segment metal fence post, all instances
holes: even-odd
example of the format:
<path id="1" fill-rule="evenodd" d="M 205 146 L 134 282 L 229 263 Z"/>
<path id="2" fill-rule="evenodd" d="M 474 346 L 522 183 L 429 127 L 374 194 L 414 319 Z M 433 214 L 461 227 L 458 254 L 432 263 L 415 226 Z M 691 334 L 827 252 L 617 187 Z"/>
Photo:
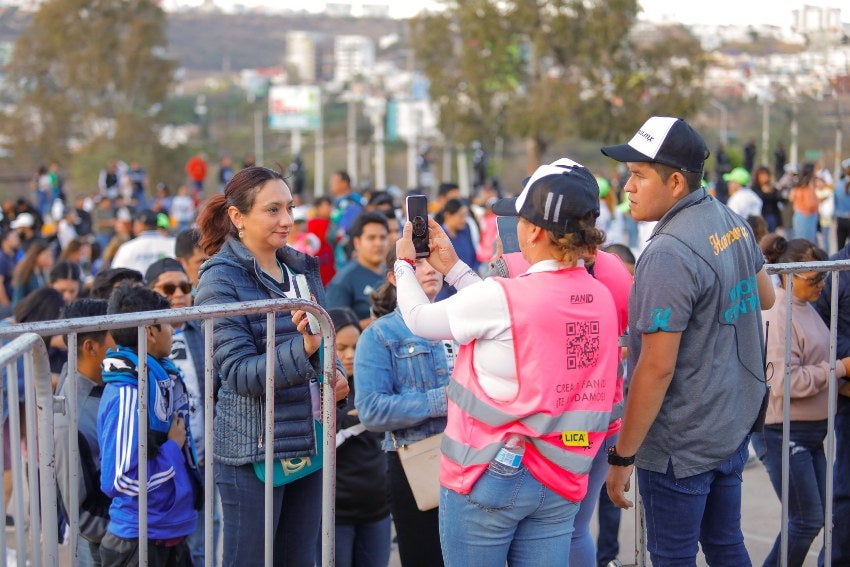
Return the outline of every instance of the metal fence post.
<path id="1" fill-rule="evenodd" d="M 69 381 L 67 390 L 68 398 L 65 409 L 68 420 L 68 434 L 69 454 L 68 467 L 69 481 L 68 508 L 66 512 L 69 517 L 69 542 L 72 566 L 78 563 L 77 549 L 79 536 L 79 530 L 70 529 L 70 526 L 77 526 L 79 522 L 79 492 L 80 470 L 79 441 L 78 435 L 79 427 L 78 398 L 76 385 L 77 363 L 77 334 L 73 333 L 67 336 L 68 358 L 65 380 Z"/>
<path id="2" fill-rule="evenodd" d="M 323 336 L 324 360 L 324 380 L 322 386 L 323 390 L 322 419 L 324 425 L 323 446 L 322 533 L 322 564 L 326 567 L 332 567 L 335 563 L 335 492 L 336 470 L 336 413 L 335 392 L 333 383 L 336 371 L 335 360 L 335 333 L 333 325 L 326 312 L 322 311 L 315 314 L 319 320 Z"/>
<path id="3" fill-rule="evenodd" d="M 137 401 L 138 407 L 138 506 L 139 526 L 138 530 L 139 556 L 139 566 L 148 567 L 148 477 L 147 473 L 148 457 L 147 451 L 148 447 L 147 433 L 148 429 L 148 383 L 149 379 L 147 364 L 147 327 L 140 325 L 137 329 L 138 378 Z"/>
<path id="4" fill-rule="evenodd" d="M 29 359 L 33 369 L 33 389 L 36 395 L 38 414 L 38 464 L 30 472 L 31 476 L 40 478 L 41 512 L 41 545 L 43 563 L 46 567 L 58 565 L 58 523 L 56 471 L 54 453 L 54 410 L 52 386 L 46 346 L 40 337 L 36 336 L 32 339 L 33 347 Z M 29 449 L 30 454 L 35 454 L 34 447 Z M 33 560 L 37 556 L 34 547 Z M 32 461 L 36 461 L 33 455 Z"/>
<path id="5" fill-rule="evenodd" d="M 275 345 L 275 312 L 269 312 L 266 319 L 267 332 L 266 341 L 266 369 L 265 416 L 265 482 L 264 489 L 265 537 L 264 541 L 265 549 L 265 567 L 273 567 L 273 550 L 274 524 L 272 515 L 273 509 L 273 455 L 274 433 L 274 374 L 276 350 Z"/>
<path id="6" fill-rule="evenodd" d="M 27 551 L 25 531 L 24 484 L 22 465 L 20 414 L 20 395 L 18 381 L 17 363 L 14 359 L 7 367 L 7 372 L 9 388 L 9 397 L 10 443 L 11 448 L 14 510 L 16 541 L 16 556 L 19 564 L 27 562 Z M 14 340 L 9 346 L 13 348 Z"/>

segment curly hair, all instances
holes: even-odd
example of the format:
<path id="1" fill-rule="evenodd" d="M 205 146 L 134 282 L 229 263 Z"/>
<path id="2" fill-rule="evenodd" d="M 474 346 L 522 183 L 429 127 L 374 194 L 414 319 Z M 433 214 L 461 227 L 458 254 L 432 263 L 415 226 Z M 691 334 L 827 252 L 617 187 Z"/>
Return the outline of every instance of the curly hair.
<path id="1" fill-rule="evenodd" d="M 546 235 L 558 254 L 557 260 L 564 264 L 573 264 L 579 259 L 594 255 L 597 249 L 605 241 L 605 232 L 595 227 L 596 215 L 591 212 L 579 220 L 580 229 L 570 233 L 560 233 L 546 230 Z"/>

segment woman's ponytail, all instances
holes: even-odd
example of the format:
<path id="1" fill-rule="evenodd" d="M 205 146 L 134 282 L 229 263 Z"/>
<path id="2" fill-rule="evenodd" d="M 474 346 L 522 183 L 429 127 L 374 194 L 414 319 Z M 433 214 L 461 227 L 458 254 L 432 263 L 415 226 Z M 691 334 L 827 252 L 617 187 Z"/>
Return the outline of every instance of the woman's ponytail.
<path id="1" fill-rule="evenodd" d="M 209 256 L 216 254 L 224 243 L 228 234 L 235 234 L 235 230 L 227 212 L 228 208 L 226 197 L 221 193 L 217 193 L 208 199 L 198 216 L 197 225 L 200 233 L 199 246 Z"/>

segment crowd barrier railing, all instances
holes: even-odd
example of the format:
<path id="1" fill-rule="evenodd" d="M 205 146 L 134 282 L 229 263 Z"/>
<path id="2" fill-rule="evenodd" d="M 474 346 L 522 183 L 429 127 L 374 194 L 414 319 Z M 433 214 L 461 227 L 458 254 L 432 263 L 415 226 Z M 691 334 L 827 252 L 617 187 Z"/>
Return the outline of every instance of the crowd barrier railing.
<path id="1" fill-rule="evenodd" d="M 16 325 L 0 328 L 0 340 L 14 339 L 0 349 L 0 368 L 6 368 L 10 402 L 19 400 L 17 359 L 23 357 L 26 389 L 27 446 L 33 449 L 36 430 L 38 434 L 38 461 L 33 450 L 28 451 L 28 469 L 40 474 L 27 474 L 30 497 L 30 533 L 32 550 L 41 549 L 41 557 L 32 557 L 32 566 L 56 565 L 58 561 L 57 540 L 44 534 L 57 534 L 56 475 L 52 432 L 54 407 L 69 414 L 70 476 L 69 513 L 71 554 L 75 553 L 78 534 L 78 484 L 79 452 L 77 444 L 78 423 L 76 390 L 70 387 L 68 400 L 53 399 L 46 348 L 40 336 L 67 335 L 69 376 L 73 376 L 76 365 L 77 334 L 131 327 L 139 328 L 139 388 L 145 392 L 147 385 L 144 327 L 161 323 L 180 323 L 190 320 L 203 320 L 205 359 L 205 451 L 208 463 L 213 463 L 213 338 L 215 318 L 261 313 L 267 315 L 267 356 L 271 356 L 274 339 L 274 317 L 280 312 L 300 309 L 318 316 L 323 340 L 324 367 L 323 400 L 333 400 L 334 350 L 334 330 L 327 313 L 315 303 L 294 299 L 259 301 Z M 839 273 L 850 269 L 850 260 L 765 265 L 767 273 L 773 275 L 828 271 L 831 277 L 830 356 L 824 544 L 825 564 L 831 564 L 833 472 L 835 457 L 834 419 L 836 408 L 837 385 L 835 379 Z M 323 438 L 322 565 L 334 565 L 335 477 L 335 404 L 325 402 L 322 406 Z M 781 565 L 787 565 L 788 541 L 788 496 L 790 405 L 790 372 L 793 278 L 787 278 L 786 315 L 781 516 Z M 267 364 L 266 382 L 265 477 L 265 564 L 272 566 L 272 497 L 273 399 L 274 387 L 273 364 Z M 139 396 L 139 553 L 140 565 L 147 565 L 147 453 L 146 448 L 147 396 Z M 16 547 L 19 559 L 26 553 L 26 534 L 22 520 L 25 515 L 23 498 L 24 476 L 20 443 L 12 443 L 13 504 L 16 522 Z M 205 468 L 205 564 L 212 567 L 214 555 L 213 543 L 213 467 Z M 642 505 L 636 485 L 635 532 L 635 565 L 648 564 L 645 525 Z M 10 438 L 21 439 L 18 403 L 9 403 Z M 6 547 L 6 532 L 0 529 L 0 550 Z M 5 503 L 0 498 L 0 518 L 5 514 Z M 0 566 L 5 563 L 5 556 L 0 559 Z"/>
<path id="2" fill-rule="evenodd" d="M 827 272 L 831 278 L 829 368 L 830 378 L 828 384 L 828 426 L 826 454 L 827 458 L 824 530 L 824 565 L 831 565 L 833 521 L 833 497 L 834 469 L 836 445 L 834 423 L 837 401 L 837 383 L 835 377 L 835 367 L 837 359 L 837 329 L 839 278 L 840 272 L 850 270 L 850 260 L 830 260 L 830 261 L 766 264 L 765 271 L 770 275 L 794 274 L 804 272 Z M 780 566 L 788 566 L 788 551 L 789 449 L 791 380 L 790 375 L 792 315 L 791 302 L 793 295 L 794 278 L 787 278 L 785 299 L 786 305 L 786 331 L 783 339 L 785 346 L 783 393 L 783 414 L 781 516 L 780 532 L 781 544 Z M 634 520 L 635 532 L 634 564 L 641 567 L 650 564 L 646 546 L 646 531 L 644 513 L 635 475 L 632 479 L 635 490 L 636 503 Z M 771 335 L 770 340 L 781 340 Z"/>
<path id="3" fill-rule="evenodd" d="M 66 334 L 68 343 L 68 377 L 76 374 L 77 334 L 137 326 L 139 335 L 139 391 L 147 392 L 147 383 L 145 327 L 163 323 L 179 324 L 191 320 L 203 320 L 205 374 L 204 429 L 206 463 L 213 463 L 213 401 L 214 397 L 213 350 L 214 320 L 218 318 L 254 314 L 265 314 L 267 318 L 267 352 L 265 414 L 265 543 L 264 554 L 266 567 L 274 565 L 272 522 L 274 407 L 274 372 L 275 317 L 284 312 L 302 310 L 317 316 L 323 340 L 323 371 L 322 398 L 328 402 L 322 404 L 323 439 L 322 496 L 322 565 L 334 564 L 335 488 L 336 468 L 335 449 L 336 413 L 333 384 L 335 369 L 334 328 L 325 310 L 313 302 L 297 299 L 285 299 L 214 305 L 14 325 L 0 328 L 0 341 L 15 338 L 0 351 L 0 366 L 8 365 L 10 396 L 17 396 L 16 368 L 7 362 L 30 348 L 35 362 L 25 369 L 25 382 L 34 395 L 26 395 L 26 403 L 39 407 L 39 459 L 30 451 L 29 471 L 39 471 L 39 475 L 30 474 L 31 530 L 34 537 L 41 535 L 44 566 L 57 565 L 57 537 L 42 534 L 57 534 L 56 477 L 53 441 L 53 399 L 46 349 L 40 337 Z M 79 535 L 79 499 L 78 486 L 79 452 L 77 435 L 79 419 L 75 388 L 69 388 L 68 400 L 56 399 L 58 410 L 67 412 L 69 423 L 69 540 L 73 566 L 77 564 L 76 552 Z M 148 397 L 142 394 L 138 397 L 139 523 L 139 565 L 148 566 L 147 547 L 148 540 L 147 455 Z M 205 566 L 212 567 L 215 553 L 213 546 L 213 527 L 214 487 L 213 465 L 204 468 Z M 23 517 L 22 470 L 16 472 L 15 503 L 18 518 Z M 35 432 L 34 413 L 27 411 L 28 447 L 34 447 L 29 438 Z M 11 438 L 21 439 L 16 417 L 10 411 Z M 20 445 L 13 442 L 13 460 L 20 463 Z M 23 531 L 19 530 L 17 548 L 24 549 Z M 39 476 L 41 481 L 41 498 L 34 481 Z M 40 517 L 35 508 L 40 500 L 43 509 Z M 5 539 L 5 532 L 0 529 L 0 537 Z M 0 540 L 0 548 L 5 548 L 5 541 Z"/>
<path id="4" fill-rule="evenodd" d="M 47 350 L 41 336 L 25 331 L 0 349 L 0 367 L 4 370 L 8 393 L 8 415 L 10 436 L 13 514 L 15 529 L 15 549 L 17 564 L 36 567 L 57 565 L 58 561 L 56 482 L 53 439 L 54 409 Z M 24 414 L 27 448 L 26 475 L 20 442 L 21 436 L 20 406 L 22 394 L 25 401 Z M 7 559 L 6 528 L 0 530 L 0 565 L 5 567 Z M 20 392 L 18 381 L 18 362 L 23 364 L 25 392 Z M 24 502 L 25 481 L 29 496 L 29 529 Z M 0 500 L 0 518 L 7 517 L 5 495 Z M 3 450 L 0 450 L 0 469 L 5 471 Z M 0 405 L 2 405 L 3 390 L 0 388 Z M 0 442 L 3 435 L 0 429 Z M 27 530 L 30 537 L 27 542 Z"/>

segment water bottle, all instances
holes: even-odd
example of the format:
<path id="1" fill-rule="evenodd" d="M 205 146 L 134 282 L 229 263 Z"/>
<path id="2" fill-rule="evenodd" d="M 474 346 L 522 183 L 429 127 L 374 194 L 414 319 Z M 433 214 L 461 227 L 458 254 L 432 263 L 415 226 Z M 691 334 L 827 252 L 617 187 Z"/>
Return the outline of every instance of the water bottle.
<path id="1" fill-rule="evenodd" d="M 523 456 L 525 451 L 525 440 L 522 435 L 515 434 L 511 434 L 506 440 L 503 446 L 488 466 L 488 469 L 498 474 L 509 475 L 517 471 L 521 465 Z"/>

